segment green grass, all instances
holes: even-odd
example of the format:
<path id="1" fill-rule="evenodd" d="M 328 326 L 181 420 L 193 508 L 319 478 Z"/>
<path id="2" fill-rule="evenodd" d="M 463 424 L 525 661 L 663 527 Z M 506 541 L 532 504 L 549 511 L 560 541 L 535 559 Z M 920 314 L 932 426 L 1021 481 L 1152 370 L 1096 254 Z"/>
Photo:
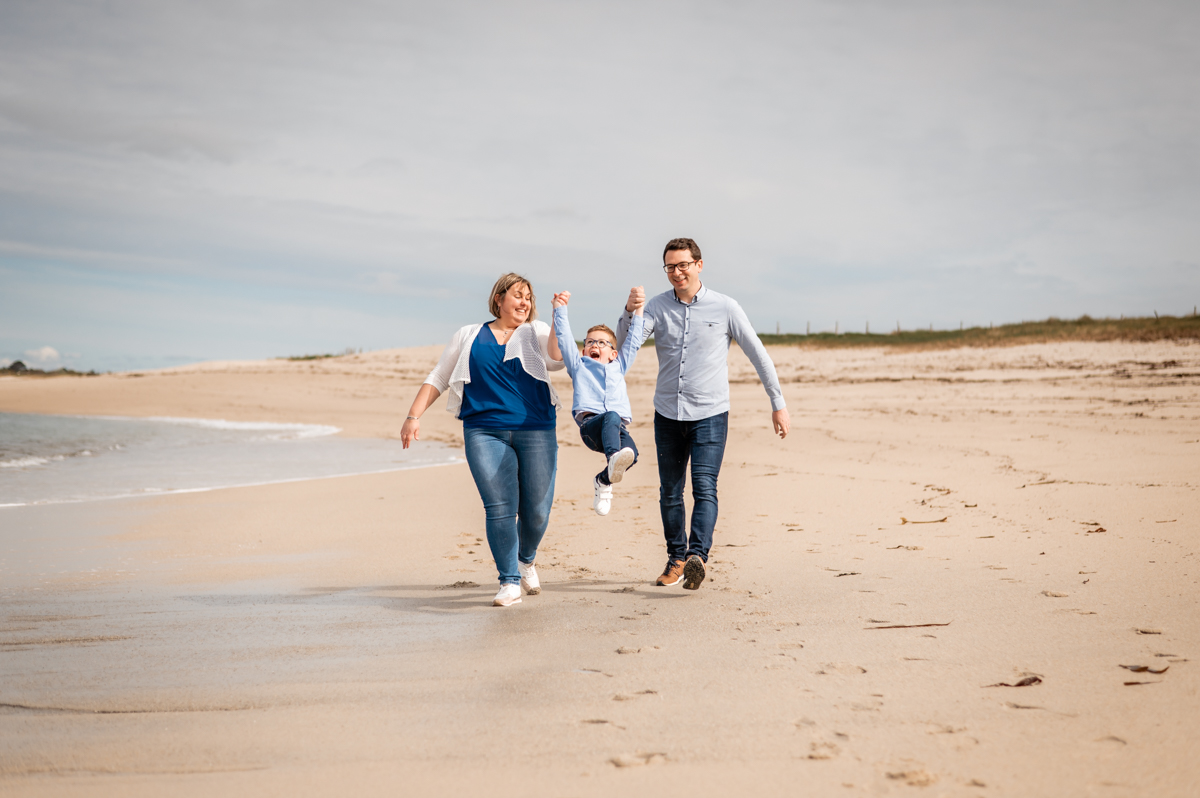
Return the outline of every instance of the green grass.
<path id="1" fill-rule="evenodd" d="M 1074 320 L 1051 319 L 990 327 L 973 327 L 960 330 L 904 330 L 885 333 L 865 333 L 767 334 L 758 335 L 764 344 L 799 345 L 821 348 L 855 347 L 950 348 L 967 346 L 990 347 L 1065 341 L 1131 341 L 1200 340 L 1200 315 L 1112 319 L 1094 319 L 1086 315 Z"/>
<path id="2" fill-rule="evenodd" d="M 51 371 L 47 371 L 34 368 L 29 368 L 19 371 L 13 371 L 10 367 L 0 368 L 0 374 L 2 374 L 25 377 L 47 377 L 70 376 L 99 376 L 99 373 L 94 370 L 83 372 L 74 370 L 67 368 L 61 368 Z"/>

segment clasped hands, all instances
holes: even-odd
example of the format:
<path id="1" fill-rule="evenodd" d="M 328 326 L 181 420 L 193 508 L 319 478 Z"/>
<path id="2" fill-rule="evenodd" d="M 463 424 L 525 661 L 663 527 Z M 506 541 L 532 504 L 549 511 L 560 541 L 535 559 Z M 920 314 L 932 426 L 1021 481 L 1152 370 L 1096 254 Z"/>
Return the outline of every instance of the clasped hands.
<path id="1" fill-rule="evenodd" d="M 637 286 L 631 289 L 625 308 L 626 312 L 634 312 L 645 305 L 645 292 L 643 286 Z"/>
<path id="2" fill-rule="evenodd" d="M 625 308 L 628 312 L 633 312 L 645 306 L 645 291 L 643 286 L 638 286 L 631 289 Z M 567 306 L 571 295 L 570 291 L 563 291 L 553 294 L 552 303 L 552 308 L 557 308 Z"/>

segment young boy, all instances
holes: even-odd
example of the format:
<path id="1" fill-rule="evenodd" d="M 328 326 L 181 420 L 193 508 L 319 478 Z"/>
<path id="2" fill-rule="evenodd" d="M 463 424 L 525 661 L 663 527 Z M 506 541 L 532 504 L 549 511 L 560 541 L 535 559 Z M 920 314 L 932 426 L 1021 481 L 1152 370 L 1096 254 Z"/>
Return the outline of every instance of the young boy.
<path id="1" fill-rule="evenodd" d="M 606 325 L 595 325 L 588 330 L 581 355 L 576 349 L 566 312 L 570 293 L 564 291 L 553 296 L 553 326 L 566 368 L 573 381 L 574 395 L 572 414 L 580 428 L 581 437 L 588 449 L 606 454 L 608 465 L 594 479 L 594 510 L 600 516 L 608 515 L 612 500 L 612 484 L 621 481 L 626 470 L 637 461 L 637 448 L 625 426 L 631 422 L 631 409 L 623 375 L 633 363 L 640 345 L 643 320 L 641 308 L 637 310 L 631 322 L 629 334 L 620 352 L 616 348 L 616 335 Z"/>

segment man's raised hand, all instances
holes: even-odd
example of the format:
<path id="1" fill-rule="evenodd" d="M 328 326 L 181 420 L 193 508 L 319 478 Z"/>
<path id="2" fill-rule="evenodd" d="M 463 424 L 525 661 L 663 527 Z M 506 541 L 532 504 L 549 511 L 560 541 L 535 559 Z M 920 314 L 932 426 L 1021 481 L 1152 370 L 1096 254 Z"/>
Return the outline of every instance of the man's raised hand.
<path id="1" fill-rule="evenodd" d="M 628 312 L 632 312 L 645 305 L 645 292 L 643 286 L 638 286 L 631 289 L 627 303 L 625 307 Z"/>
<path id="2" fill-rule="evenodd" d="M 564 292 L 554 293 L 552 300 L 552 308 L 564 307 L 568 305 L 570 295 L 570 291 L 562 291 Z"/>

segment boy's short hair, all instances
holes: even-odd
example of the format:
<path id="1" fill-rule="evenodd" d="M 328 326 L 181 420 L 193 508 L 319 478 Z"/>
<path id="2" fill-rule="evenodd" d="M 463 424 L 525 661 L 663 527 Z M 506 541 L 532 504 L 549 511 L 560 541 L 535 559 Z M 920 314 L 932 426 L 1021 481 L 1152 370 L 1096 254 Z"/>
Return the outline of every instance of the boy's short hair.
<path id="1" fill-rule="evenodd" d="M 617 339 L 613 330 L 606 325 L 602 324 L 591 326 L 587 331 L 588 335 L 598 330 L 607 333 L 610 337 L 615 345 Z"/>
<path id="2" fill-rule="evenodd" d="M 530 311 L 526 321 L 534 321 L 537 317 L 536 302 L 531 283 L 527 278 L 515 273 L 507 273 L 500 276 L 494 285 L 489 298 L 488 309 L 495 319 L 500 317 L 500 298 L 516 285 L 525 285 L 529 292 Z"/>
<path id="3" fill-rule="evenodd" d="M 695 241 L 689 238 L 675 238 L 668 242 L 664 249 L 663 256 L 664 261 L 667 253 L 671 251 L 684 250 L 688 250 L 692 258 L 697 261 L 702 260 L 701 250 Z"/>

